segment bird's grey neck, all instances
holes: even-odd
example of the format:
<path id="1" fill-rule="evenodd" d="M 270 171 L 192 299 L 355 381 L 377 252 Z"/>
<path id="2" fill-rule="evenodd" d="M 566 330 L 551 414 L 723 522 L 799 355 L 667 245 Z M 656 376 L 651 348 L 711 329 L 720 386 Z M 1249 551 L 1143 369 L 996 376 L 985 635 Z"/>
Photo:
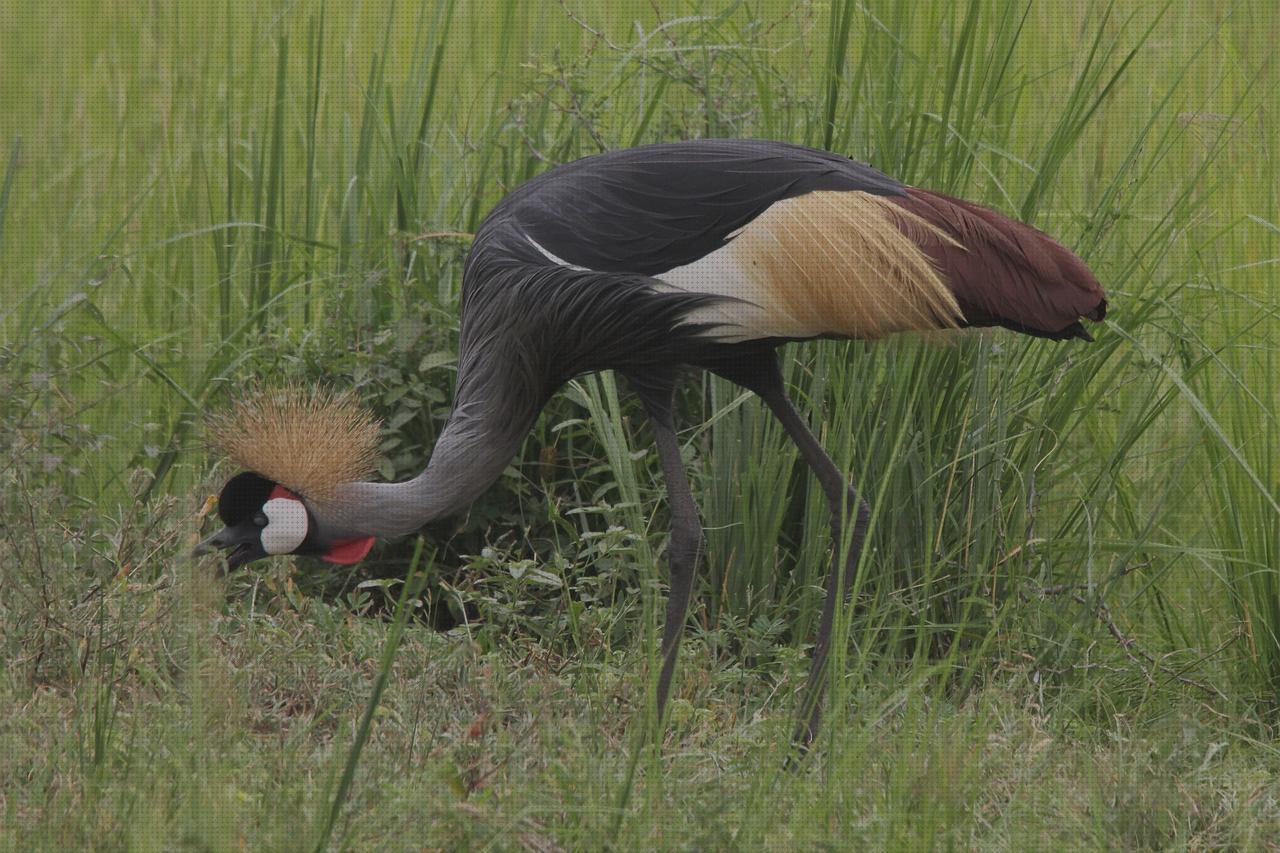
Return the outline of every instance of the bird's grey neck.
<path id="1" fill-rule="evenodd" d="M 434 448 L 427 468 L 414 479 L 398 483 L 353 482 L 340 487 L 336 498 L 314 509 L 326 537 L 334 539 L 368 536 L 391 538 L 412 534 L 431 521 L 446 517 L 468 506 L 496 481 L 519 449 L 546 397 L 528 394 L 528 389 L 504 389 L 489 382 L 460 382 L 456 404 Z M 484 388 L 483 393 L 471 393 L 471 389 Z"/>

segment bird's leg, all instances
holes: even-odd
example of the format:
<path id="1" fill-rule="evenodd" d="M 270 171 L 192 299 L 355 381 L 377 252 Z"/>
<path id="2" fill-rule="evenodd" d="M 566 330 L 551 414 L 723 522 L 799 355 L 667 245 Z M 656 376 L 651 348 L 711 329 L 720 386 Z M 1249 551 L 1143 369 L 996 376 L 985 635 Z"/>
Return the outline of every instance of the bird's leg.
<path id="1" fill-rule="evenodd" d="M 837 602 L 846 600 L 850 592 L 870 517 L 869 507 L 822 447 L 788 396 L 776 359 L 771 356 L 745 371 L 717 371 L 758 394 L 778 419 L 799 449 L 824 491 L 830 507 L 833 544 L 832 566 L 826 584 L 826 595 L 816 639 L 799 721 L 792 740 L 805 752 L 818 733 L 821 722 L 821 702 L 825 686 L 825 671 Z M 841 561 L 844 528 L 850 516 L 854 516 L 854 528 L 845 561 Z"/>
<path id="2" fill-rule="evenodd" d="M 650 376 L 645 381 L 631 381 L 644 404 L 651 421 L 666 484 L 671 518 L 671 533 L 667 554 L 670 570 L 670 594 L 668 600 L 661 647 L 662 662 L 657 691 L 657 714 L 661 720 L 668 695 L 691 594 L 696 565 L 703 542 L 703 532 L 696 503 L 689 484 L 681 457 L 672 414 L 673 378 L 657 383 Z"/>

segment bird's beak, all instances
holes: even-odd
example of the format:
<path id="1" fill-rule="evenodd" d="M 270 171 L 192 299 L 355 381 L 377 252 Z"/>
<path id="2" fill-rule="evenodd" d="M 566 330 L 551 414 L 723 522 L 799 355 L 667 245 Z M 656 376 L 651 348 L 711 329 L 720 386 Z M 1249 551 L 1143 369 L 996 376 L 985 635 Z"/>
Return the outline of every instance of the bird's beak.
<path id="1" fill-rule="evenodd" d="M 227 527 L 219 531 L 198 544 L 192 553 L 193 557 L 214 553 L 218 551 L 226 551 L 226 566 L 228 571 L 233 571 L 242 565 L 267 556 L 261 545 L 259 530 L 251 524 L 243 524 L 235 527 Z"/>
<path id="2" fill-rule="evenodd" d="M 233 545 L 233 531 L 229 528 L 224 528 L 199 543 L 192 552 L 193 557 L 209 554 Z"/>

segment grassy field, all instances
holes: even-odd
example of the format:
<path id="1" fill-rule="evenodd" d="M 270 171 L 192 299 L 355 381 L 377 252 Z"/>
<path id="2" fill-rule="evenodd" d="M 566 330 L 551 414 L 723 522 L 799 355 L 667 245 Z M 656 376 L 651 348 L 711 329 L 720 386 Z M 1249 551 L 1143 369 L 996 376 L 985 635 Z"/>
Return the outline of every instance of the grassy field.
<path id="1" fill-rule="evenodd" d="M 373 2 L 165 3 L 8 0 L 0 14 L 0 573 L 0 847 L 7 849 L 1048 849 L 1278 849 L 1280 834 L 1280 298 L 1280 14 L 1272 2 L 682 2 Z M 819 607 L 828 536 L 820 492 L 767 412 L 727 383 L 694 375 L 680 397 L 681 434 L 709 540 L 667 727 L 650 714 L 666 520 L 659 467 L 637 407 L 608 375 L 579 378 L 552 404 L 499 484 L 468 512 L 349 569 L 279 558 L 228 578 L 188 558 L 206 499 L 231 471 L 204 447 L 202 423 L 251 379 L 320 381 L 355 389 L 385 421 L 382 476 L 420 471 L 449 408 L 466 237 L 504 192 L 559 161 L 633 143 L 702 136 L 764 136 L 848 153 L 908 182 L 981 200 L 1058 235 L 1096 269 L 1113 307 L 1093 346 L 1028 340 L 1003 332 L 788 348 L 786 371 L 801 406 L 872 501 L 874 520 L 852 607 L 840 617 L 827 730 L 800 773 L 780 769 Z"/>

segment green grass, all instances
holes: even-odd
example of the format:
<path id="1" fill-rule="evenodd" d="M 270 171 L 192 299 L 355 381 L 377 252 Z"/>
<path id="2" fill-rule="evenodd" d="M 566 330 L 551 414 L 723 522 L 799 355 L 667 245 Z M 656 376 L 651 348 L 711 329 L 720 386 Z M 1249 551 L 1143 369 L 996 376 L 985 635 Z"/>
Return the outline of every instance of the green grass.
<path id="1" fill-rule="evenodd" d="M 524 848 L 1273 848 L 1280 829 L 1280 458 L 1276 453 L 1280 182 L 1272 3 L 851 3 L 457 3 L 155 4 L 10 2 L 0 30 L 0 542 L 1 845 L 8 847 L 275 849 Z M 667 729 L 650 714 L 666 520 L 659 471 L 640 412 L 611 375 L 578 379 L 547 409 L 508 474 L 465 516 L 429 527 L 424 540 L 382 546 L 356 571 L 281 559 L 225 579 L 187 558 L 203 501 L 230 471 L 203 448 L 201 420 L 250 378 L 328 380 L 354 388 L 386 420 L 381 475 L 420 471 L 449 407 L 465 237 L 504 192 L 556 162 L 636 142 L 731 134 L 788 139 L 844 151 L 908 182 L 981 200 L 1056 234 L 1094 266 L 1113 300 L 1093 346 L 1032 341 L 1001 333 L 788 347 L 786 372 L 800 406 L 872 501 L 872 531 L 833 659 L 831 723 L 802 773 L 780 771 L 829 560 L 823 496 L 760 404 L 721 380 L 694 375 L 680 394 L 681 437 L 709 539 Z M 421 591 L 406 577 L 420 552 Z"/>

